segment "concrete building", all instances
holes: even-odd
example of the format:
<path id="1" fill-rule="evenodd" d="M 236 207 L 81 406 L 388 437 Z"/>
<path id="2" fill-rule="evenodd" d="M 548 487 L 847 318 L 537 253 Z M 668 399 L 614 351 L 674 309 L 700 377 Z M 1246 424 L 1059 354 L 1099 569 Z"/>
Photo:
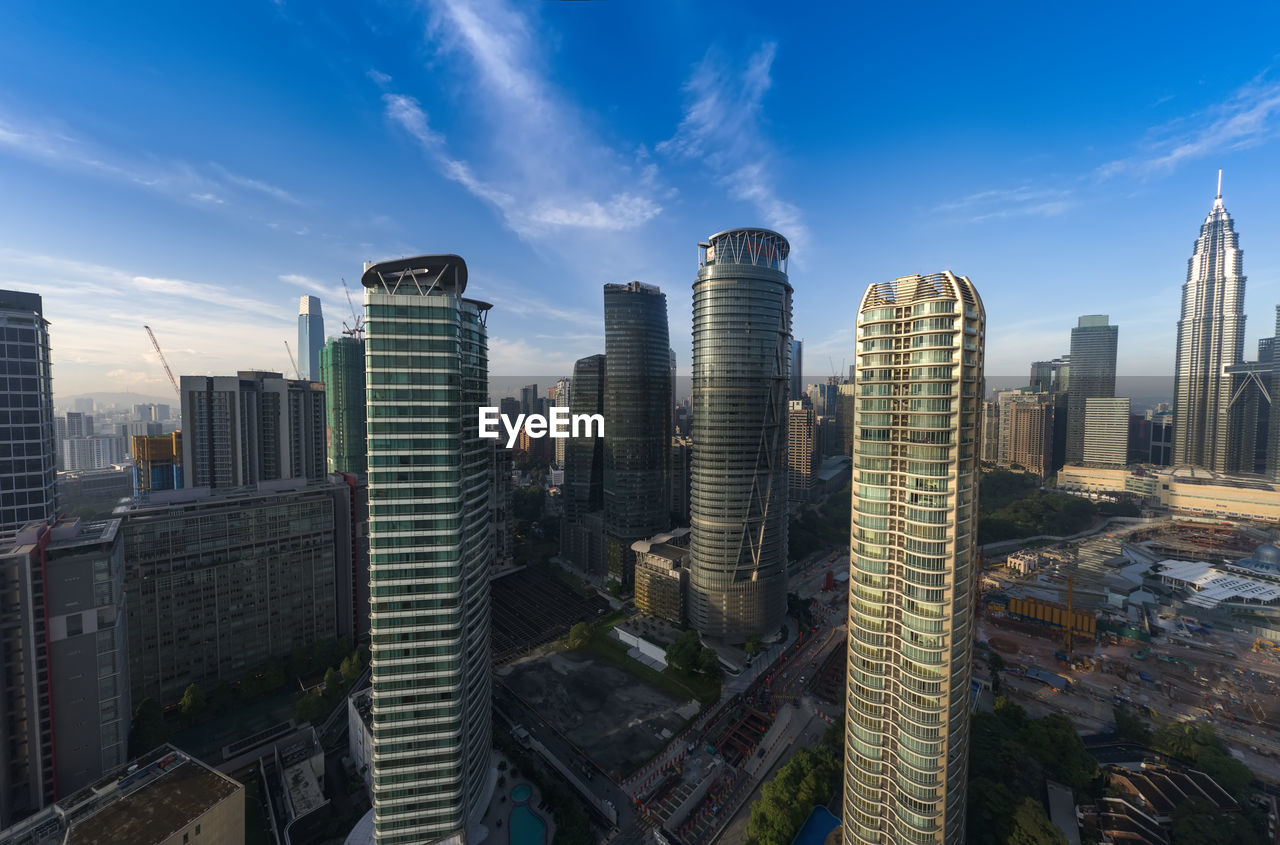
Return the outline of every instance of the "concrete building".
<path id="1" fill-rule="evenodd" d="M 1086 403 L 1089 398 L 1114 398 L 1118 337 L 1118 326 L 1110 325 L 1107 315 L 1087 315 L 1079 318 L 1077 327 L 1071 331 L 1070 382 L 1067 406 L 1066 452 L 1065 459 L 1067 463 L 1080 463 L 1084 461 L 1084 452 Z"/>
<path id="2" fill-rule="evenodd" d="M 1174 465 L 1187 465 L 1217 472 L 1237 472 L 1241 459 L 1238 437 L 1233 439 L 1231 405 L 1236 380 L 1225 369 L 1242 361 L 1245 330 L 1243 256 L 1232 219 L 1223 206 L 1220 171 L 1217 196 L 1197 238 L 1182 291 L 1181 316 L 1178 325 L 1174 397 Z"/>
<path id="3" fill-rule="evenodd" d="M 367 472 L 366 435 L 365 345 L 363 338 L 344 336 L 329 339 L 320 351 L 320 379 L 324 382 L 325 406 L 325 436 L 328 472 L 363 474 Z"/>
<path id="4" fill-rule="evenodd" d="M 855 435 L 853 423 L 856 406 L 856 385 L 851 382 L 844 382 L 837 387 L 837 405 L 838 451 L 830 451 L 824 450 L 823 457 L 830 457 L 834 455 L 851 456 Z"/>
<path id="5" fill-rule="evenodd" d="M 0 840 L 9 845 L 242 845 L 245 841 L 245 794 L 243 785 L 174 747 L 165 745 L 133 761 L 127 768 L 123 766 L 41 812 L 0 833 Z"/>
<path id="6" fill-rule="evenodd" d="M 636 543 L 632 546 L 636 553 L 635 584 L 636 607 L 642 612 L 683 625 L 686 615 L 686 599 L 689 551 L 688 546 L 688 528 Z"/>
<path id="7" fill-rule="evenodd" d="M 606 573 L 603 530 L 603 438 L 580 436 L 567 439 L 565 460 L 564 511 L 561 534 L 561 556 L 574 567 L 585 573 L 600 576 Z M 606 365 L 605 355 L 594 355 L 579 360 L 575 363 L 571 389 L 570 409 L 572 414 L 603 414 Z"/>
<path id="8" fill-rule="evenodd" d="M 1019 467 L 1038 476 L 1042 480 L 1052 473 L 1053 451 L 1054 407 L 1048 394 L 1026 394 L 1022 398 L 1012 401 L 1008 408 L 1008 466 Z M 1086 429 L 1086 445 L 1089 442 Z"/>
<path id="9" fill-rule="evenodd" d="M 859 398 L 853 476 L 845 773 L 843 800 L 843 842 L 847 845 L 879 845 L 904 842 L 960 845 L 964 842 L 974 614 L 976 610 L 978 446 L 986 318 L 981 300 L 969 279 L 945 272 L 871 285 L 861 299 L 856 333 Z"/>
<path id="10" fill-rule="evenodd" d="M 314 296 L 301 296 L 298 320 L 298 356 L 297 365 L 302 369 L 297 378 L 304 381 L 317 382 L 321 381 L 320 352 L 325 343 L 325 336 L 321 302 L 319 298 Z"/>
<path id="11" fill-rule="evenodd" d="M 790 401 L 788 405 L 788 448 L 787 455 L 789 500 L 803 502 L 810 498 L 816 472 L 821 456 L 817 441 L 817 420 L 812 405 L 805 396 L 798 400 Z"/>
<path id="12" fill-rule="evenodd" d="M 55 443 L 48 322 L 43 318 L 41 296 L 32 293 L 0 290 L 0 328 L 6 340 L 0 350 L 0 359 L 8 374 L 5 395 L 8 409 L 7 425 L 0 427 L 0 450 L 6 457 L 0 467 L 0 531 L 18 528 L 30 522 L 45 521 L 57 512 L 58 505 L 56 488 L 57 450 Z"/>
<path id="13" fill-rule="evenodd" d="M 1130 400 L 1126 397 L 1114 398 L 1089 398 L 1085 404 L 1084 440 L 1082 462 L 1087 465 L 1124 467 L 1128 462 L 1128 448 L 1130 417 Z"/>
<path id="14" fill-rule="evenodd" d="M 980 459 L 983 463 L 998 464 L 1000 459 L 1000 407 L 997 401 L 983 401 Z"/>
<path id="15" fill-rule="evenodd" d="M 790 245 L 783 236 L 765 229 L 746 228 L 724 231 L 699 244 L 699 267 L 693 292 L 693 401 L 691 513 L 692 539 L 689 584 L 689 621 L 703 636 L 735 643 L 777 633 L 786 611 L 788 528 L 786 452 L 788 395 L 790 390 L 791 306 L 792 289 L 786 273 Z"/>
<path id="16" fill-rule="evenodd" d="M 326 474 L 325 441 L 325 399 L 323 383 L 284 379 L 279 372 L 243 371 L 232 377 L 181 376 L 180 383 L 182 396 L 183 470 L 186 485 L 194 487 L 235 488 L 284 479 L 322 480 Z"/>
<path id="17" fill-rule="evenodd" d="M 335 475 L 325 483 L 309 484 L 304 480 L 267 482 L 256 488 L 230 491 L 195 488 L 152 492 L 148 499 L 116 510 L 123 522 L 128 610 L 130 672 L 134 699 L 153 698 L 163 704 L 175 702 L 191 682 L 208 688 L 220 681 L 234 681 L 268 662 L 334 637 L 362 638 L 368 605 L 362 546 L 353 498 L 364 494 L 351 478 Z"/>
<path id="18" fill-rule="evenodd" d="M 1171 468 L 1148 467 L 1122 468 L 1066 466 L 1057 475 L 1057 485 L 1064 490 L 1110 495 L 1129 494 L 1146 500 L 1149 505 L 1165 509 L 1174 515 L 1280 524 L 1280 485 L 1185 467 Z"/>
<path id="19" fill-rule="evenodd" d="M 134 463 L 134 473 L 133 487 L 135 494 L 141 495 L 156 491 L 179 489 L 183 487 L 182 446 L 182 433 L 178 431 L 169 435 L 133 437 L 131 447 Z"/>
<path id="20" fill-rule="evenodd" d="M 37 521 L 0 537 L 0 654 L 4 654 L 4 671 L 0 678 L 0 721 L 4 726 L 5 743 L 0 743 L 0 827 L 6 826 L 83 787 L 126 762 L 131 706 L 127 657 L 120 520 L 114 519 L 90 523 L 64 518 L 50 524 Z"/>
<path id="21" fill-rule="evenodd" d="M 634 583 L 632 543 L 669 528 L 669 475 L 673 404 L 669 354 L 670 350 L 665 296 L 657 287 L 636 282 L 604 285 L 605 360 L 604 405 L 603 494 L 607 560 L 610 578 L 618 581 L 629 591 Z"/>
<path id="22" fill-rule="evenodd" d="M 76 471 L 107 468 L 114 464 L 123 463 L 128 457 L 125 437 L 112 435 L 95 435 L 86 437 L 68 438 L 62 441 L 62 463 L 65 471 Z"/>
<path id="23" fill-rule="evenodd" d="M 364 271 L 369 412 L 370 577 L 373 584 L 371 623 L 375 838 L 378 845 L 412 845 L 440 841 L 472 841 L 468 831 L 482 818 L 491 796 L 490 578 L 495 554 L 490 519 L 490 444 L 479 436 L 478 412 L 488 402 L 487 303 L 465 297 L 468 267 L 458 255 L 433 255 L 369 264 Z"/>

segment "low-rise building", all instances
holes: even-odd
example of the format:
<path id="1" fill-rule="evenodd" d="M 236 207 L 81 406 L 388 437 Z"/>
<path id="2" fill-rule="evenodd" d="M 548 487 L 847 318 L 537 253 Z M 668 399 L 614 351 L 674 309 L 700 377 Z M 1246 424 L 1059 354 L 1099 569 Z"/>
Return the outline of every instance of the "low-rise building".
<path id="1" fill-rule="evenodd" d="M 657 535 L 653 539 L 633 542 L 632 549 L 636 554 L 635 583 L 636 606 L 642 612 L 680 624 L 684 622 L 688 573 L 687 569 L 689 556 L 688 540 L 689 528 L 682 528 L 673 532 Z"/>
<path id="2" fill-rule="evenodd" d="M 1112 468 L 1067 465 L 1058 472 L 1057 484 L 1061 489 L 1100 494 L 1128 494 L 1147 499 L 1149 505 L 1162 507 L 1176 515 L 1270 523 L 1280 523 L 1280 485 L 1249 478 L 1238 477 L 1183 467 L 1171 470 L 1154 467 Z"/>

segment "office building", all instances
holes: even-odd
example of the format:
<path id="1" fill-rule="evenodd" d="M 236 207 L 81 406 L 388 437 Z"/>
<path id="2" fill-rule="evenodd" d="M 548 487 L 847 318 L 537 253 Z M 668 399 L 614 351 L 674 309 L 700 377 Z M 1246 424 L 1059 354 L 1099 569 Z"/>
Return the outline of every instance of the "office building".
<path id="1" fill-rule="evenodd" d="M 43 318 L 41 297 L 37 294 L 0 290 L 0 326 L 6 341 L 0 349 L 0 360 L 7 372 L 6 389 L 1 392 L 5 400 L 4 423 L 0 428 L 0 495 L 0 530 L 14 529 L 31 522 L 44 521 L 56 514 L 58 503 L 56 489 L 57 455 L 55 443 L 48 324 Z"/>
<path id="2" fill-rule="evenodd" d="M 1000 407 L 998 401 L 984 401 L 982 405 L 983 411 L 982 420 L 980 452 L 980 460 L 985 463 L 998 464 L 1000 459 Z"/>
<path id="3" fill-rule="evenodd" d="M 603 496 L 604 440 L 600 437 L 579 436 L 566 439 L 565 482 L 563 490 L 564 512 L 561 534 L 561 555 L 572 565 L 587 574 L 601 575 L 607 572 L 605 559 L 603 529 Z M 604 414 L 606 359 L 605 355 L 593 355 L 575 362 L 571 386 L 570 410 L 573 415 Z"/>
<path id="4" fill-rule="evenodd" d="M 361 280 L 365 290 L 369 435 L 370 574 L 373 587 L 371 624 L 375 839 L 378 845 L 418 845 L 423 842 L 464 841 L 488 805 L 491 725 L 489 579 L 495 555 L 490 520 L 490 442 L 479 437 L 478 414 L 488 397 L 487 319 L 490 304 L 465 297 L 468 267 L 458 255 L 434 255 L 367 264 Z"/>
<path id="5" fill-rule="evenodd" d="M 367 595 L 364 561 L 354 553 L 360 548 L 359 524 L 353 521 L 353 498 L 365 492 L 337 474 L 322 484 L 301 480 L 266 482 L 254 488 L 229 491 L 195 488 L 152 492 L 147 499 L 116 510 L 123 522 L 129 626 L 130 670 L 134 699 L 153 698 L 164 704 L 175 703 L 189 684 L 197 683 L 207 690 L 220 681 L 234 682 L 272 659 L 312 648 L 317 641 L 338 637 L 361 639 L 369 604 L 360 605 L 360 593 Z"/>
<path id="6" fill-rule="evenodd" d="M 320 352 L 320 372 L 325 394 L 325 430 L 327 446 L 327 472 L 362 474 L 367 472 L 366 448 L 365 343 L 362 338 L 344 336 L 329 339 Z"/>
<path id="7" fill-rule="evenodd" d="M 1128 397 L 1114 398 L 1091 398 L 1086 401 L 1085 413 L 1083 463 L 1092 466 L 1122 467 L 1127 465 L 1130 416 L 1130 401 Z"/>
<path id="8" fill-rule="evenodd" d="M 232 488 L 285 479 L 323 479 L 326 474 L 325 441 L 325 393 L 323 383 L 284 379 L 279 372 L 243 371 L 232 377 L 182 376 L 179 381 L 182 397 L 183 467 L 186 484 L 192 487 Z"/>
<path id="9" fill-rule="evenodd" d="M 493 568 L 499 570 L 513 565 L 513 507 L 514 489 L 513 481 L 514 467 L 514 453 L 498 440 L 490 440 L 490 485 L 490 521 L 494 529 L 494 555 Z"/>
<path id="10" fill-rule="evenodd" d="M 648 540 L 637 541 L 632 545 L 636 556 L 635 575 L 635 603 L 640 612 L 668 620 L 678 624 L 684 624 L 686 602 L 688 550 L 688 528 L 656 536 Z"/>
<path id="11" fill-rule="evenodd" d="M 324 326 L 320 298 L 313 296 L 301 296 L 298 320 L 298 354 L 297 366 L 301 369 L 297 375 L 300 380 L 315 382 L 321 381 L 320 352 L 325 342 Z"/>
<path id="12" fill-rule="evenodd" d="M 245 842 L 245 789 L 240 783 L 172 746 L 163 745 L 132 761 L 126 768 L 108 774 L 8 830 L 0 830 L 0 839 L 8 845 L 238 845 Z"/>
<path id="13" fill-rule="evenodd" d="M 815 475 L 822 453 L 817 447 L 817 418 L 807 397 L 788 402 L 788 449 L 787 453 L 789 497 L 791 501 L 806 502 L 810 497 Z"/>
<path id="14" fill-rule="evenodd" d="M 604 382 L 604 449 L 603 488 L 606 553 L 610 577 L 628 590 L 633 586 L 634 555 L 631 544 L 669 528 L 669 477 L 672 407 L 669 355 L 670 350 L 665 295 L 656 287 L 635 281 L 624 284 L 604 284 L 604 308 L 606 376 Z"/>
<path id="15" fill-rule="evenodd" d="M 68 412 L 65 416 L 65 430 L 62 437 L 71 438 L 79 438 L 90 436 L 94 433 L 92 416 L 78 412 Z"/>
<path id="16" fill-rule="evenodd" d="M 131 706 L 126 640 L 122 550 L 119 519 L 92 522 L 63 518 L 50 522 L 35 522 L 0 536 L 0 651 L 4 656 L 4 671 L 0 676 L 0 715 L 3 719 L 5 741 L 0 744 L 0 828 L 82 788 L 126 762 Z"/>
<path id="17" fill-rule="evenodd" d="M 843 836 L 845 845 L 964 842 L 977 562 L 977 463 L 986 317 L 980 297 L 968 279 L 944 272 L 871 285 L 862 298 L 857 319 L 858 437 L 854 451 Z"/>
<path id="18" fill-rule="evenodd" d="M 1086 401 L 1092 398 L 1114 398 L 1118 333 L 1118 327 L 1108 324 L 1108 315 L 1087 315 L 1079 318 L 1077 327 L 1071 331 L 1070 384 L 1068 392 L 1066 441 L 1066 463 L 1081 463 L 1084 459 L 1084 432 Z"/>
<path id="19" fill-rule="evenodd" d="M 836 454 L 843 456 L 851 456 L 854 439 L 854 433 L 853 420 L 856 407 L 856 387 L 853 382 L 847 381 L 837 386 L 837 406 L 838 452 L 828 450 L 824 450 L 823 455 L 829 457 Z"/>
<path id="20" fill-rule="evenodd" d="M 687 527 L 689 523 L 690 507 L 691 455 L 692 442 L 689 437 L 678 435 L 672 437 L 671 452 L 671 480 L 670 521 L 673 527 Z"/>
<path id="21" fill-rule="evenodd" d="M 520 403 L 520 413 L 526 414 L 537 413 L 541 413 L 541 399 L 538 395 L 538 389 L 537 384 L 530 384 L 521 388 Z"/>
<path id="22" fill-rule="evenodd" d="M 1022 469 L 1035 474 L 1042 480 L 1052 473 L 1054 417 L 1054 406 L 1050 397 L 1045 394 L 1026 394 L 1021 398 L 1011 401 L 1008 406 L 1008 467 Z M 1086 443 L 1090 442 L 1086 425 Z"/>
<path id="23" fill-rule="evenodd" d="M 1152 413 L 1149 428 L 1150 435 L 1149 454 L 1146 462 L 1159 466 L 1169 466 L 1172 458 L 1173 442 L 1173 416 L 1171 412 Z"/>
<path id="24" fill-rule="evenodd" d="M 799 400 L 804 393 L 803 370 L 803 339 L 793 339 L 791 345 L 790 373 L 791 373 L 789 401 Z"/>
<path id="25" fill-rule="evenodd" d="M 1174 396 L 1174 466 L 1187 465 L 1217 472 L 1235 472 L 1240 465 L 1239 443 L 1233 443 L 1230 409 L 1235 379 L 1224 370 L 1242 361 L 1245 326 L 1244 302 L 1246 281 L 1242 267 L 1243 256 L 1232 219 L 1223 206 L 1220 171 L 1218 193 L 1196 241 L 1182 292 L 1181 315 L 1178 325 Z"/>
<path id="26" fill-rule="evenodd" d="M 182 436 L 179 430 L 169 435 L 147 436 L 134 436 L 131 440 L 131 451 L 134 461 L 134 480 L 133 487 L 135 494 L 145 494 L 155 491 L 179 489 L 183 487 L 182 448 Z"/>
<path id="27" fill-rule="evenodd" d="M 770 230 L 750 228 L 724 231 L 699 244 L 699 266 L 693 293 L 693 400 L 691 510 L 692 535 L 688 597 L 688 620 L 703 636 L 735 643 L 776 634 L 786 612 L 788 541 L 788 500 L 786 458 L 791 337 L 792 289 L 787 276 L 789 242 Z"/>
<path id="28" fill-rule="evenodd" d="M 1051 394 L 1067 392 L 1069 388 L 1070 355 L 1048 361 L 1032 362 L 1031 367 L 1030 380 L 1029 385 L 1034 392 Z"/>

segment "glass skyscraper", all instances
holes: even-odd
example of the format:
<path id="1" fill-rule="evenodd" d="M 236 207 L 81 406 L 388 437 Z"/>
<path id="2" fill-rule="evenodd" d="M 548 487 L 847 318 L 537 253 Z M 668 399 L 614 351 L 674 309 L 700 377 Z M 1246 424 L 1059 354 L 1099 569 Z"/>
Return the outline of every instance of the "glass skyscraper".
<path id="1" fill-rule="evenodd" d="M 301 371 L 300 379 L 312 381 L 320 381 L 320 351 L 325 342 L 323 320 L 320 298 L 313 296 L 303 296 L 300 300 L 300 307 L 298 321 L 298 359 L 297 364 Z"/>
<path id="2" fill-rule="evenodd" d="M 903 843 L 964 843 L 973 633 L 978 555 L 977 543 L 978 449 L 980 437 L 985 321 L 983 304 L 969 279 L 944 272 L 871 285 L 863 295 L 857 319 L 855 440 L 854 445 L 843 834 L 844 845 L 897 845 Z"/>
<path id="3" fill-rule="evenodd" d="M 327 460 L 329 472 L 360 474 L 366 473 L 365 353 L 363 339 L 349 336 L 329 339 L 321 351 L 320 359 L 321 380 L 325 383 Z"/>
<path id="4" fill-rule="evenodd" d="M 690 517 L 691 529 L 689 620 L 703 636 L 737 642 L 778 632 L 786 612 L 788 541 L 788 476 L 786 462 L 790 382 L 792 289 L 787 276 L 788 240 L 773 231 L 750 228 L 724 231 L 699 244 L 699 269 L 693 287 L 692 448 Z"/>
<path id="5" fill-rule="evenodd" d="M 0 358 L 7 374 L 7 384 L 2 392 L 5 408 L 0 409 L 0 448 L 5 456 L 0 461 L 0 478 L 3 482 L 3 491 L 0 495 L 0 530 L 20 528 L 30 522 L 45 521 L 56 514 L 57 498 L 55 490 L 56 462 L 48 323 L 43 318 L 41 297 L 37 293 L 0 290 L 0 328 L 5 342 L 0 347 Z"/>
<path id="6" fill-rule="evenodd" d="M 561 534 L 561 552 L 563 557 L 584 572 L 599 576 L 605 571 L 605 554 L 603 548 L 603 494 L 604 438 L 580 436 L 567 439 L 565 450 L 564 516 Z M 576 360 L 571 381 L 569 406 L 572 414 L 603 415 L 606 355 L 596 355 Z"/>
<path id="7" fill-rule="evenodd" d="M 371 605 L 373 777 L 376 842 L 380 845 L 419 845 L 457 837 L 460 843 L 488 804 L 490 741 L 489 574 L 495 552 L 489 513 L 491 443 L 479 437 L 478 408 L 487 404 L 487 303 L 465 298 L 467 267 L 457 255 L 433 255 L 367 265 L 361 281 L 365 289 Z"/>
<path id="8" fill-rule="evenodd" d="M 1087 315 L 1079 317 L 1077 326 L 1071 330 L 1070 385 L 1068 392 L 1066 444 L 1066 462 L 1076 464 L 1084 462 L 1086 405 L 1088 399 L 1115 397 L 1115 387 L 1118 335 L 1118 326 L 1108 324 L 1108 315 Z"/>
<path id="9" fill-rule="evenodd" d="M 665 296 L 657 287 L 636 282 L 604 285 L 605 356 L 603 486 L 604 519 L 609 575 L 628 589 L 633 585 L 634 555 L 631 544 L 669 529 L 669 469 L 673 405 L 669 337 Z"/>
<path id="10" fill-rule="evenodd" d="M 1242 271 L 1242 254 L 1232 219 L 1224 208 L 1219 177 L 1219 189 L 1210 212 L 1203 223 L 1188 265 L 1187 279 L 1182 290 L 1181 316 L 1178 325 L 1174 397 L 1174 435 L 1173 464 L 1200 467 L 1219 472 L 1231 472 L 1240 468 L 1239 443 L 1232 443 L 1230 409 L 1235 379 L 1224 368 L 1243 361 L 1245 276 Z"/>

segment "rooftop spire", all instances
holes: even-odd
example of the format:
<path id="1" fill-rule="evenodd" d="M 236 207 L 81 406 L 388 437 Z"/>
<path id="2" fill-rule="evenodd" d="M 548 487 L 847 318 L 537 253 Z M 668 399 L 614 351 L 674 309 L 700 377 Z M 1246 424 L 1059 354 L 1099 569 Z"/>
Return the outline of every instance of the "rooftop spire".
<path id="1" fill-rule="evenodd" d="M 1217 199 L 1221 199 L 1222 195 L 1221 191 L 1222 177 L 1222 169 L 1218 169 L 1218 177 L 1216 197 Z"/>

